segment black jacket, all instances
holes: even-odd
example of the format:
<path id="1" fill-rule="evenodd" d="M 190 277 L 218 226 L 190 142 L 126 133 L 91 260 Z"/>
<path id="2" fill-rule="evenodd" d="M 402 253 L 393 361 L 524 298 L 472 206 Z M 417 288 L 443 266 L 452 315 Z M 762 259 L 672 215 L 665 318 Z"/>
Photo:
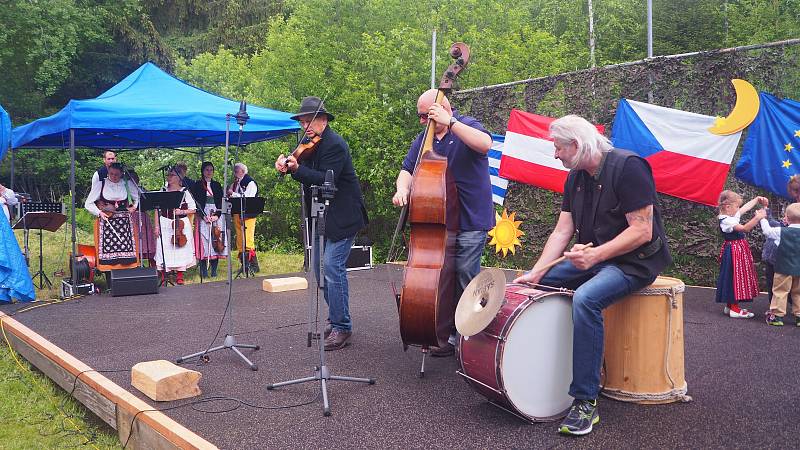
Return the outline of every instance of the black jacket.
<path id="1" fill-rule="evenodd" d="M 207 193 L 204 184 L 205 184 L 202 178 L 193 184 L 189 190 L 194 199 L 197 204 L 198 213 L 202 216 L 204 216 L 204 211 L 207 199 Z M 212 179 L 210 183 L 216 209 L 221 210 L 222 206 L 223 189 L 220 183 Z"/>
<path id="2" fill-rule="evenodd" d="M 348 145 L 341 137 L 328 126 L 321 135 L 321 140 L 310 157 L 302 162 L 292 177 L 303 184 L 307 203 L 306 207 L 310 209 L 311 197 L 310 185 L 322 186 L 324 182 L 326 171 L 331 168 L 334 173 L 334 183 L 337 191 L 326 214 L 325 234 L 328 239 L 335 241 L 355 236 L 369 222 L 358 178 L 355 173 Z"/>

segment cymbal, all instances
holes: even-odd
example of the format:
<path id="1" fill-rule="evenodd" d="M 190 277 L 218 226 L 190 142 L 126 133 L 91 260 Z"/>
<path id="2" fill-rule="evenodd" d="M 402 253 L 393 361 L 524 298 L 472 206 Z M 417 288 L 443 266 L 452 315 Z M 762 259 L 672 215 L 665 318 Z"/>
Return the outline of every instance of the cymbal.
<path id="1" fill-rule="evenodd" d="M 471 336 L 480 332 L 490 324 L 502 306 L 505 294 L 506 279 L 502 270 L 495 268 L 489 268 L 481 272 L 468 284 L 459 300 L 455 315 L 455 322 L 458 332 L 463 336 Z"/>

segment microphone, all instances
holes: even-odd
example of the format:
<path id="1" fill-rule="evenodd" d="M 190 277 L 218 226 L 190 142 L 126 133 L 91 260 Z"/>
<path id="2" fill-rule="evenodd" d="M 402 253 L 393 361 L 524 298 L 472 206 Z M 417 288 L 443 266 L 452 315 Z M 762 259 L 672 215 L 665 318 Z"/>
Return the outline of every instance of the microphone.
<path id="1" fill-rule="evenodd" d="M 321 197 L 327 200 L 331 200 L 335 197 L 335 193 L 337 189 L 334 184 L 334 173 L 332 169 L 328 169 L 326 172 L 324 182 L 321 188 Z"/>
<path id="2" fill-rule="evenodd" d="M 235 116 L 236 121 L 239 126 L 240 131 L 242 131 L 244 126 L 250 117 L 246 110 L 246 105 L 247 107 L 246 101 L 242 100 L 240 103 L 240 107 L 239 110 Z"/>

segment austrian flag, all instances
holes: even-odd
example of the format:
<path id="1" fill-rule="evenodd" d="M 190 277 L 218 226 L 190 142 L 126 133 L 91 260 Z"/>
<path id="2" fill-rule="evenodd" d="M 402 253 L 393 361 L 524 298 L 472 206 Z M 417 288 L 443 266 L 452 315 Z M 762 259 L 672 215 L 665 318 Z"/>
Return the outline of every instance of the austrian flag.
<path id="1" fill-rule="evenodd" d="M 509 118 L 502 157 L 499 170 L 500 177 L 562 193 L 568 172 L 559 160 L 554 157 L 555 149 L 552 139 L 549 134 L 549 125 L 556 119 L 513 109 Z M 605 128 L 601 125 L 595 125 L 602 134 Z"/>

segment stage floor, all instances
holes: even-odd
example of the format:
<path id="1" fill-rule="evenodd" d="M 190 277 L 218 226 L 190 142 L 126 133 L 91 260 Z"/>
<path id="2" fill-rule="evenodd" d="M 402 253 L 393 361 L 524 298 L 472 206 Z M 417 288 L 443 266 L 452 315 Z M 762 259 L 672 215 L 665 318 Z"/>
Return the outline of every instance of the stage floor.
<path id="1" fill-rule="evenodd" d="M 589 437 L 574 439 L 556 434 L 557 423 L 528 424 L 493 406 L 456 375 L 457 359 L 427 358 L 425 378 L 417 378 L 422 354 L 416 348 L 404 353 L 400 339 L 396 306 L 390 283 L 401 284 L 401 267 L 388 265 L 350 273 L 351 307 L 355 333 L 348 348 L 326 354 L 333 375 L 376 378 L 376 385 L 333 381 L 328 384 L 332 416 L 323 417 L 321 398 L 305 406 L 282 409 L 259 409 L 247 406 L 215 415 L 185 406 L 164 413 L 222 449 L 265 448 L 541 448 L 559 446 L 618 448 L 787 447 L 796 435 L 800 376 L 800 330 L 790 318 L 782 329 L 766 325 L 762 317 L 768 303 L 762 294 L 751 306 L 757 317 L 747 320 L 726 318 L 714 300 L 714 289 L 688 288 L 684 294 L 685 371 L 692 402 L 645 406 L 600 398 L 600 423 Z M 14 318 L 96 370 L 130 369 L 137 362 L 159 359 L 170 360 L 208 348 L 220 324 L 228 290 L 225 282 L 163 288 L 158 295 L 125 297 L 94 296 L 16 314 Z M 212 353 L 210 363 L 185 362 L 185 367 L 202 372 L 202 396 L 176 402 L 154 403 L 130 386 L 130 372 L 103 374 L 156 408 L 174 407 L 208 396 L 232 396 L 257 406 L 272 407 L 302 403 L 317 398 L 320 383 L 314 382 L 267 391 L 268 384 L 311 375 L 318 362 L 318 350 L 306 346 L 306 325 L 294 325 L 306 321 L 308 291 L 269 294 L 261 290 L 262 278 L 234 281 L 233 291 L 234 332 L 239 343 L 261 345 L 260 351 L 243 351 L 260 369 L 254 373 L 230 349 Z M 194 408 L 221 410 L 236 406 L 231 401 L 198 405 Z M 3 305 L 0 311 L 12 314 L 21 305 Z M 215 346 L 228 329 L 225 323 Z"/>

